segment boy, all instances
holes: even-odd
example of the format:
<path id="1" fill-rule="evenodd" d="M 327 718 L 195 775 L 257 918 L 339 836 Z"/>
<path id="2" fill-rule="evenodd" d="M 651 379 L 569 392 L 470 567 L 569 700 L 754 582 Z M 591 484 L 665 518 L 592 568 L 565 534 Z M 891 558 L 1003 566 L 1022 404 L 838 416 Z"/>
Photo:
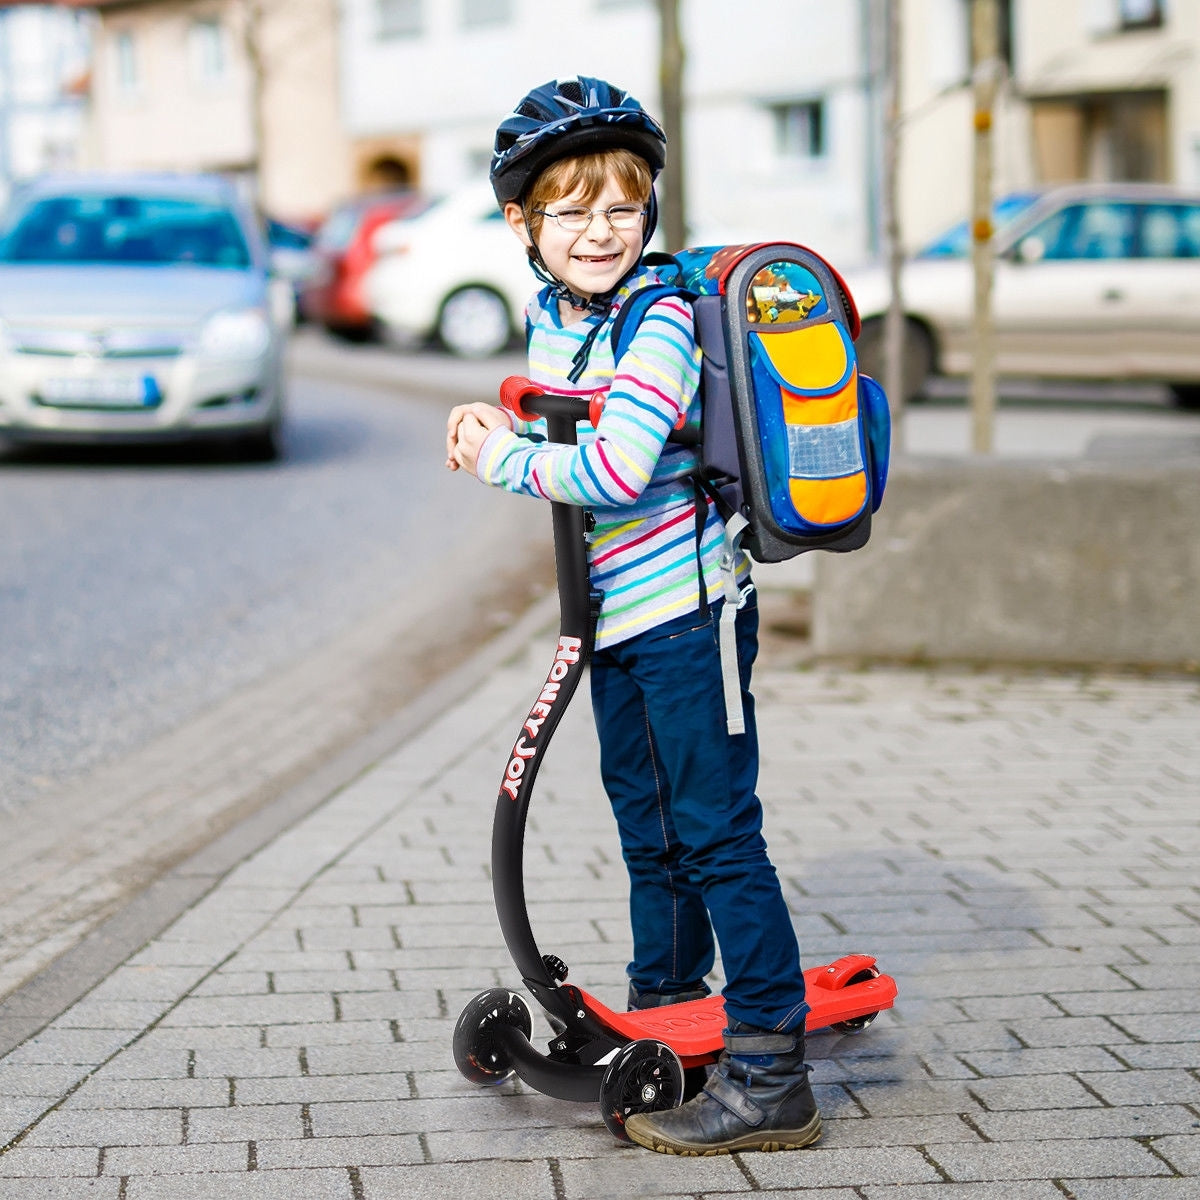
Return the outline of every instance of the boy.
<path id="1" fill-rule="evenodd" d="M 657 280 L 640 259 L 656 223 L 653 180 L 664 164 L 665 135 L 633 97 L 601 80 L 584 78 L 548 83 L 530 93 L 498 130 L 490 177 L 505 219 L 526 248 L 534 271 L 546 285 L 526 312 L 530 377 L 551 392 L 588 396 L 600 388 L 609 393 L 597 428 L 576 446 L 548 444 L 489 404 L 458 405 L 448 420 L 447 466 L 508 490 L 587 507 L 595 519 L 588 552 L 591 586 L 602 593 L 590 677 L 603 780 L 615 814 L 629 876 L 634 955 L 629 970 L 629 1007 L 653 1007 L 703 997 L 714 960 L 714 930 L 725 973 L 726 1049 L 700 1094 L 677 1109 L 632 1115 L 625 1128 L 635 1142 L 663 1153 L 690 1154 L 801 1147 L 818 1140 L 821 1125 L 804 1064 L 804 984 L 792 923 L 762 836 L 750 671 L 757 647 L 757 611 L 749 587 L 736 623 L 746 733 L 731 737 L 726 731 L 716 622 L 724 600 L 718 571 L 723 532 L 719 516 L 691 481 L 698 466 L 694 450 L 666 440 L 680 417 L 696 424 L 699 363 L 690 308 L 676 297 L 651 306 L 618 365 L 610 341 L 613 314 L 633 291 Z"/>

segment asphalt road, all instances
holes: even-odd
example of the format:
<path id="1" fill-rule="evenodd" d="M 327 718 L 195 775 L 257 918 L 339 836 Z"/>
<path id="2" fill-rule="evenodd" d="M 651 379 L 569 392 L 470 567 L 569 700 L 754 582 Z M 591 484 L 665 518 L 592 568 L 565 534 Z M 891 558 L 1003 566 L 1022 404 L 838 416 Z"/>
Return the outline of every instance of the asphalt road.
<path id="1" fill-rule="evenodd" d="M 283 458 L 273 465 L 240 464 L 211 451 L 0 451 L 0 798 L 9 809 L 130 751 L 250 683 L 299 659 L 381 609 L 427 611 L 431 593 L 453 598 L 486 593 L 506 559 L 549 533 L 536 525 L 543 513 L 519 498 L 497 495 L 443 469 L 441 445 L 446 398 L 390 385 L 347 382 L 294 373 Z M 425 624 L 412 635 L 429 643 L 454 633 Z"/>

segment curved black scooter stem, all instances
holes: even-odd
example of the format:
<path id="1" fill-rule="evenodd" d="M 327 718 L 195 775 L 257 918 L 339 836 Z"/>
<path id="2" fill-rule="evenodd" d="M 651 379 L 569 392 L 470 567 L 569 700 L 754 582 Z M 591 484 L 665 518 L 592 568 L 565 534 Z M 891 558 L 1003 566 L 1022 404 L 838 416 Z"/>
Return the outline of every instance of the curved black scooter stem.
<path id="1" fill-rule="evenodd" d="M 560 627 L 555 656 L 542 689 L 530 710 L 511 753 L 500 788 L 493 825 L 492 850 L 493 888 L 499 922 L 509 951 L 528 988 L 547 1011 L 583 1032 L 596 1033 L 572 994 L 574 988 L 561 988 L 538 948 L 529 923 L 523 877 L 523 843 L 528 808 L 538 770 L 550 740 L 579 683 L 593 648 L 594 618 L 588 584 L 584 509 L 557 502 L 551 504 L 560 608 Z M 533 401 L 539 413 L 546 417 L 550 441 L 575 444 L 577 421 L 588 417 L 587 400 L 547 395 Z"/>

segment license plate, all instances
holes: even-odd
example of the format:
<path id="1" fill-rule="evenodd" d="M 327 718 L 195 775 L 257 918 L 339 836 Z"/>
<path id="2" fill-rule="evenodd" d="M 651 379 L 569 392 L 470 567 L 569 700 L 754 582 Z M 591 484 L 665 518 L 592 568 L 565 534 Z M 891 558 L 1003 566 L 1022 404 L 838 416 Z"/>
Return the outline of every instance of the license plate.
<path id="1" fill-rule="evenodd" d="M 155 407 L 161 402 L 161 394 L 154 376 L 113 375 L 48 378 L 41 383 L 39 390 L 43 403 L 59 407 L 117 408 L 139 409 Z"/>

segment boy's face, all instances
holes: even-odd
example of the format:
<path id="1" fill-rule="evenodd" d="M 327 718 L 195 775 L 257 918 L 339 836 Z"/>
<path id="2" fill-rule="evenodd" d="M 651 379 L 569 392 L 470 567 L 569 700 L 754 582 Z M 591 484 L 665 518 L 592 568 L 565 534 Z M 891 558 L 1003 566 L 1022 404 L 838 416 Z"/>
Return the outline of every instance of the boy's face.
<path id="1" fill-rule="evenodd" d="M 630 229 L 614 229 L 603 212 L 614 206 L 632 204 L 643 207 L 638 201 L 627 196 L 619 185 L 609 181 L 599 195 L 586 204 L 577 192 L 547 203 L 539 237 L 538 248 L 548 270 L 576 293 L 587 298 L 606 293 L 637 263 L 643 248 L 644 216 Z M 592 210 L 594 214 L 587 228 L 581 232 L 564 230 L 551 214 L 582 208 Z M 526 246 L 533 244 L 519 204 L 511 203 L 505 207 L 505 218 Z"/>

